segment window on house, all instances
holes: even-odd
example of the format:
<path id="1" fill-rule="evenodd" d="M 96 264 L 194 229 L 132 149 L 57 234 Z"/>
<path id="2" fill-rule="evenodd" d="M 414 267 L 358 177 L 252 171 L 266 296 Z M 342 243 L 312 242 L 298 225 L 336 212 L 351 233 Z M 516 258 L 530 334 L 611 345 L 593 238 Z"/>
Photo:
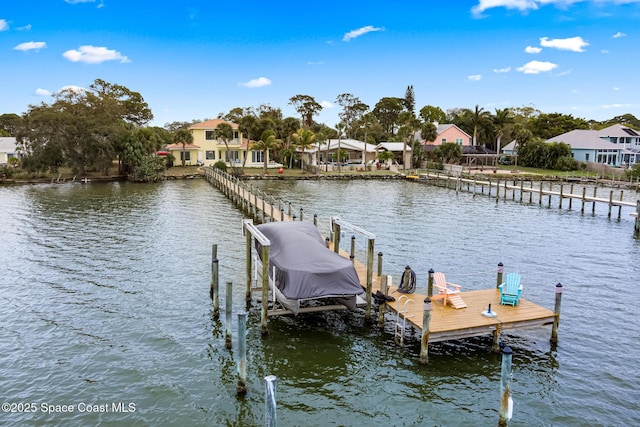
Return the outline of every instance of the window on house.
<path id="1" fill-rule="evenodd" d="M 585 161 L 588 162 L 590 157 L 589 153 L 586 153 L 585 156 Z"/>
<path id="2" fill-rule="evenodd" d="M 239 152 L 236 150 L 230 150 L 232 151 L 225 152 L 225 157 L 227 162 L 238 162 L 239 160 Z"/>
<path id="3" fill-rule="evenodd" d="M 462 138 L 456 138 L 455 143 L 456 141 L 456 144 L 461 146 L 463 143 L 463 142 Z"/>
<path id="4" fill-rule="evenodd" d="M 262 151 L 252 151 L 252 162 L 255 163 L 263 163 L 264 161 L 264 152 Z"/>
<path id="5" fill-rule="evenodd" d="M 181 150 L 180 155 L 180 159 L 182 162 L 183 158 L 183 154 L 184 156 L 184 160 L 186 161 L 190 161 L 190 151 L 182 152 Z"/>
<path id="6" fill-rule="evenodd" d="M 442 138 L 441 141 L 442 144 L 446 144 L 447 142 L 446 138 Z"/>
<path id="7" fill-rule="evenodd" d="M 215 131 L 209 130 L 210 131 L 205 131 L 205 139 L 208 140 L 215 140 L 217 139 L 215 135 Z"/>
<path id="8" fill-rule="evenodd" d="M 234 139 L 238 139 L 239 138 L 239 134 L 238 131 L 234 131 Z"/>
<path id="9" fill-rule="evenodd" d="M 206 160 L 215 160 L 215 151 L 206 151 Z"/>

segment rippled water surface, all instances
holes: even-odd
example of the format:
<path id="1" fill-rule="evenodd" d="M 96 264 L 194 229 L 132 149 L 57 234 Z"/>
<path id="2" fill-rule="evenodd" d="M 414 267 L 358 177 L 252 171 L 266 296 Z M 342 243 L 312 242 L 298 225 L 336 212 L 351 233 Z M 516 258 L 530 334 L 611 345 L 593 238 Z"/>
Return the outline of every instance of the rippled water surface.
<path id="1" fill-rule="evenodd" d="M 431 345 L 429 365 L 418 364 L 419 336 L 410 333 L 404 349 L 393 345 L 391 318 L 383 332 L 364 322 L 363 313 L 326 313 L 270 319 L 268 337 L 260 337 L 258 306 L 250 308 L 248 323 L 248 396 L 237 398 L 236 348 L 227 351 L 224 344 L 225 316 L 214 320 L 209 295 L 212 244 L 218 244 L 221 283 L 234 282 L 234 314 L 244 309 L 244 239 L 241 234 L 241 213 L 203 179 L 147 185 L 108 183 L 0 187 L 0 393 L 3 403 L 36 403 L 36 413 L 0 413 L 0 425 L 207 425 L 262 425 L 264 412 L 263 377 L 277 375 L 278 424 L 311 426 L 412 425 L 497 425 L 499 402 L 500 356 L 491 353 L 489 337 Z M 632 238 L 633 221 L 624 211 L 621 220 L 607 218 L 606 206 L 581 216 L 576 203 L 571 211 L 487 198 L 413 183 L 378 181 L 324 182 L 257 182 L 261 188 L 292 203 L 293 213 L 303 207 L 306 221 L 317 213 L 320 231 L 327 233 L 329 215 L 336 215 L 376 234 L 376 252 L 383 252 L 384 268 L 397 282 L 406 264 L 416 271 L 420 287 L 426 287 L 426 273 L 430 268 L 446 272 L 448 278 L 468 290 L 495 287 L 497 262 L 522 275 L 527 298 L 552 310 L 556 282 L 565 285 L 558 347 L 549 345 L 550 329 L 525 330 L 502 337 L 514 351 L 512 393 L 515 404 L 513 426 L 580 426 L 639 425 L 638 311 L 640 264 L 640 242 Z M 46 405 L 74 405 L 73 412 L 42 413 Z M 365 244 L 356 238 L 359 257 Z"/>

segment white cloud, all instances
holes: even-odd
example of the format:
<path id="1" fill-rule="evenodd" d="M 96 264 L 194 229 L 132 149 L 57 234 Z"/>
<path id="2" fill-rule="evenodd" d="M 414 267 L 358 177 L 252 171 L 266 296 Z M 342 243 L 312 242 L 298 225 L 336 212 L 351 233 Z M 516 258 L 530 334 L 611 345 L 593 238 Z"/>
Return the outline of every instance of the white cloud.
<path id="1" fill-rule="evenodd" d="M 4 31 L 9 29 L 9 25 L 7 21 L 4 19 L 0 19 L 0 31 Z"/>
<path id="2" fill-rule="evenodd" d="M 39 42 L 29 41 L 31 42 L 27 42 L 21 43 L 14 47 L 14 50 L 26 51 L 33 50 L 39 50 L 46 47 L 46 43 L 44 42 Z"/>
<path id="3" fill-rule="evenodd" d="M 531 61 L 520 67 L 516 70 L 528 74 L 538 74 L 542 72 L 548 72 L 556 68 L 559 65 L 549 62 L 535 61 Z"/>
<path id="4" fill-rule="evenodd" d="M 324 100 L 319 104 L 324 108 L 334 108 L 334 104 L 331 103 L 331 102 Z"/>
<path id="5" fill-rule="evenodd" d="M 603 48 L 600 52 L 603 54 L 608 54 L 609 52 L 608 50 L 604 49 Z"/>
<path id="6" fill-rule="evenodd" d="M 325 63 L 323 61 L 311 62 L 313 61 L 309 61 L 308 60 L 307 65 L 321 65 Z"/>
<path id="7" fill-rule="evenodd" d="M 621 89 L 618 87 L 615 87 L 611 88 L 615 91 L 617 91 Z"/>
<path id="8" fill-rule="evenodd" d="M 265 77 L 258 77 L 260 78 L 250 80 L 247 82 L 243 83 L 239 83 L 240 86 L 251 88 L 261 87 L 270 85 L 272 82 L 271 80 Z"/>
<path id="9" fill-rule="evenodd" d="M 50 96 L 51 94 L 51 92 L 45 89 L 39 88 L 35 90 L 35 94 L 39 96 Z"/>
<path id="10" fill-rule="evenodd" d="M 350 40 L 358 37 L 367 33 L 372 32 L 382 31 L 385 29 L 378 27 L 374 27 L 369 25 L 355 30 L 353 30 L 345 34 L 342 40 L 346 42 Z"/>
<path id="11" fill-rule="evenodd" d="M 507 73 L 511 71 L 511 67 L 507 67 L 499 69 L 497 69 L 492 70 L 496 73 Z"/>
<path id="12" fill-rule="evenodd" d="M 542 48 L 538 47 L 528 46 L 525 48 L 525 52 L 531 54 L 537 54 L 541 52 L 542 50 Z"/>
<path id="13" fill-rule="evenodd" d="M 79 93 L 81 93 L 86 91 L 86 89 L 82 87 L 74 85 L 66 85 L 61 88 L 59 92 L 65 91 L 69 91 Z"/>
<path id="14" fill-rule="evenodd" d="M 478 74 L 474 75 L 470 75 L 466 78 L 469 80 L 473 81 L 477 81 L 481 80 L 482 76 Z"/>
<path id="15" fill-rule="evenodd" d="M 626 37 L 627 34 L 620 32 L 618 32 L 611 37 L 616 38 Z"/>
<path id="16" fill-rule="evenodd" d="M 107 61 L 118 60 L 122 63 L 127 63 L 131 61 L 119 52 L 102 47 L 98 47 L 90 45 L 80 46 L 79 50 L 72 49 L 63 53 L 63 57 L 73 62 L 82 62 L 90 64 L 98 64 Z"/>
<path id="17" fill-rule="evenodd" d="M 21 27 L 16 28 L 20 31 L 27 31 L 31 30 L 32 26 L 31 24 L 28 24 L 22 27 Z"/>
<path id="18" fill-rule="evenodd" d="M 561 50 L 567 50 L 577 52 L 581 52 L 585 51 L 582 49 L 590 44 L 582 39 L 582 37 L 577 36 L 573 37 L 564 39 L 549 39 L 548 37 L 544 37 L 540 38 L 540 42 L 541 46 L 546 47 L 555 48 Z"/>
<path id="19" fill-rule="evenodd" d="M 489 9 L 503 7 L 507 9 L 515 9 L 524 12 L 531 10 L 536 10 L 545 5 L 554 5 L 561 8 L 566 8 L 576 3 L 588 1 L 599 4 L 613 3 L 614 5 L 623 4 L 636 3 L 640 1 L 640 0 L 478 0 L 478 4 L 471 9 L 472 13 L 477 16 L 482 14 L 484 11 Z"/>
<path id="20" fill-rule="evenodd" d="M 616 108 L 628 108 L 633 107 L 633 104 L 606 104 L 601 107 L 605 109 Z"/>

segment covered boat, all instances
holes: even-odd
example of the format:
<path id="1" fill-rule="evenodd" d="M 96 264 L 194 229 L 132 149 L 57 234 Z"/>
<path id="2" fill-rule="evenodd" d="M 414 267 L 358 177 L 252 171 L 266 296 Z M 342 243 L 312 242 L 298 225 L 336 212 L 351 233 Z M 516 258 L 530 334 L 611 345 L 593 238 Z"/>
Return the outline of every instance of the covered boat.
<path id="1" fill-rule="evenodd" d="M 334 298 L 340 303 L 353 310 L 356 305 L 357 295 L 362 294 L 363 290 L 353 263 L 345 258 L 327 248 L 323 239 L 314 225 L 307 222 L 274 222 L 258 225 L 257 229 L 270 240 L 270 285 L 275 284 L 272 290 L 280 303 L 295 314 L 299 312 L 301 301 L 325 298 Z M 256 241 L 258 252 L 261 256 L 260 244 Z"/>

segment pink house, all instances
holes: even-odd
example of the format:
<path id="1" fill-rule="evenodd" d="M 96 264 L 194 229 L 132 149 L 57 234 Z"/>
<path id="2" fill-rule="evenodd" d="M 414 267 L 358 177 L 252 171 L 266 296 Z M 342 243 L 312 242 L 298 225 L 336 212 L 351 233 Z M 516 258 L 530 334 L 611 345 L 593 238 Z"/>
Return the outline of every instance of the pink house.
<path id="1" fill-rule="evenodd" d="M 461 146 L 472 146 L 472 137 L 454 124 L 439 124 L 435 123 L 438 135 L 434 141 L 422 141 L 422 145 L 427 146 L 439 146 L 445 143 L 454 143 Z"/>

